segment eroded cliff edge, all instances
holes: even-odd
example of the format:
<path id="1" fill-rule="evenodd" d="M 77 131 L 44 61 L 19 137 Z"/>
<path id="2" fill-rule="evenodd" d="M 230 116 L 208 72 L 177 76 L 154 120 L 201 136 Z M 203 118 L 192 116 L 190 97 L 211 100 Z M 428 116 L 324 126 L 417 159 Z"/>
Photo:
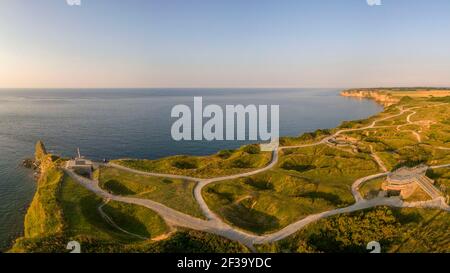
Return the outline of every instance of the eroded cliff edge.
<path id="1" fill-rule="evenodd" d="M 400 98 L 396 97 L 395 97 L 387 91 L 379 89 L 348 89 L 350 90 L 345 90 L 341 92 L 341 96 L 349 97 L 372 99 L 386 107 L 395 104 L 399 102 Z"/>

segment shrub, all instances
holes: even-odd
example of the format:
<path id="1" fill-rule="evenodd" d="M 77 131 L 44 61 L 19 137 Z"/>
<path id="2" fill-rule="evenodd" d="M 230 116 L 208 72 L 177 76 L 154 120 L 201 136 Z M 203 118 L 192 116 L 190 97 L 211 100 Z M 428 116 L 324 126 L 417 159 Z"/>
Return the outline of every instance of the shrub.
<path id="1" fill-rule="evenodd" d="M 235 160 L 231 163 L 231 166 L 234 168 L 250 168 L 252 167 L 252 163 L 250 161 L 240 158 L 239 158 Z"/>
<path id="2" fill-rule="evenodd" d="M 315 169 L 315 166 L 311 165 L 307 165 L 297 164 L 295 162 L 289 161 L 285 161 L 280 167 L 286 170 L 294 170 L 300 172 L 302 172 L 310 170 Z"/>
<path id="3" fill-rule="evenodd" d="M 217 155 L 221 158 L 223 159 L 227 159 L 227 158 L 231 157 L 231 156 L 234 152 L 234 150 L 222 150 L 220 151 L 219 151 Z"/>
<path id="4" fill-rule="evenodd" d="M 176 168 L 181 169 L 197 169 L 198 167 L 198 162 L 196 159 L 192 158 L 184 158 L 174 161 L 172 165 Z"/>
<path id="5" fill-rule="evenodd" d="M 255 144 L 251 145 L 248 145 L 243 147 L 243 151 L 249 154 L 259 154 L 261 152 L 260 147 L 259 145 Z"/>

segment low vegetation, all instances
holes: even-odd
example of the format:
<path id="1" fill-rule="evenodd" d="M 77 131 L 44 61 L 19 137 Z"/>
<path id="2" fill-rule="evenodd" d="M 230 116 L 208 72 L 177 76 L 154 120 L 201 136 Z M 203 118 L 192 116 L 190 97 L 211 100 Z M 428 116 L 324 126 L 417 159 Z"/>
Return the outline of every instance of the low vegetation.
<path id="1" fill-rule="evenodd" d="M 278 242 L 258 246 L 258 250 L 265 252 L 289 252 L 308 253 L 323 252 L 340 253 L 344 252 L 359 253 L 367 253 L 366 245 L 371 241 L 378 241 L 381 245 L 382 252 L 450 252 L 450 239 L 448 234 L 450 219 L 449 213 L 438 210 L 410 209 L 395 209 L 383 207 L 330 217 L 311 224 L 294 234 Z"/>
<path id="2" fill-rule="evenodd" d="M 236 242 L 212 234 L 184 229 L 170 232 L 169 228 L 159 215 L 148 209 L 134 205 L 115 202 L 110 202 L 101 209 L 122 229 L 140 236 L 150 238 L 146 240 L 120 231 L 105 220 L 98 211 L 98 207 L 103 204 L 103 200 L 65 176 L 62 182 L 61 190 L 57 200 L 60 205 L 60 212 L 63 216 L 60 223 L 64 228 L 55 232 L 50 230 L 37 234 L 27 235 L 17 240 L 10 252 L 31 252 L 64 253 L 70 251 L 66 249 L 68 242 L 75 240 L 81 244 L 81 252 L 88 253 L 136 252 L 151 253 L 236 253 L 249 252 L 246 247 Z M 25 222 L 29 225 L 33 224 Z"/>
<path id="3" fill-rule="evenodd" d="M 215 235 L 184 229 L 171 231 L 162 218 L 154 212 L 146 208 L 135 205 L 121 203 L 112 201 L 102 206 L 103 212 L 120 228 L 132 234 L 125 233 L 104 219 L 99 210 L 99 206 L 105 204 L 103 200 L 74 181 L 58 168 L 58 159 L 50 155 L 41 155 L 41 176 L 36 194 L 25 218 L 25 232 L 24 236 L 16 240 L 10 252 L 54 252 L 64 253 L 70 251 L 66 249 L 67 243 L 74 240 L 80 243 L 82 252 L 147 252 L 168 252 L 172 253 L 211 252 L 248 252 L 248 249 L 240 244 Z"/>
<path id="4" fill-rule="evenodd" d="M 305 133 L 299 136 L 295 137 L 280 137 L 280 146 L 292 146 L 306 144 L 316 142 L 332 134 L 332 130 L 326 129 L 320 129 L 313 132 Z"/>
<path id="5" fill-rule="evenodd" d="M 368 181 L 367 181 L 360 186 L 359 190 L 364 199 L 372 199 L 377 197 L 382 190 L 381 185 L 382 187 L 382 183 L 387 179 L 385 178 L 379 178 Z"/>
<path id="6" fill-rule="evenodd" d="M 75 240 L 81 244 L 81 253 L 248 253 L 249 251 L 246 247 L 236 242 L 208 233 L 198 231 L 182 229 L 170 235 L 167 239 L 156 241 L 145 241 L 125 244 L 110 240 L 105 240 L 92 237 L 80 236 L 68 237 L 63 234 L 55 236 L 40 238 L 35 238 L 18 241 L 11 252 L 23 252 L 30 253 L 34 252 L 41 253 L 66 253 L 70 251 L 65 249 L 68 241 Z"/>
<path id="7" fill-rule="evenodd" d="M 448 169 L 440 169 L 428 170 L 427 172 L 427 176 L 435 181 L 435 187 L 437 187 L 443 194 L 447 199 L 447 201 L 450 197 L 450 168 L 446 168 Z"/>
<path id="8" fill-rule="evenodd" d="M 371 125 L 376 119 L 387 118 L 371 128 L 343 133 L 334 144 L 280 150 L 278 165 L 270 170 L 251 176 L 214 183 L 205 187 L 202 193 L 209 207 L 229 224 L 257 234 L 271 233 L 309 215 L 354 204 L 351 187 L 356 179 L 384 171 L 374 159 L 375 154 L 389 171 L 405 166 L 414 166 L 418 164 L 439 165 L 450 163 L 450 108 L 445 103 L 450 103 L 450 90 L 416 88 L 410 89 L 364 89 L 363 96 L 373 96 L 386 105 L 385 111 L 367 119 L 343 122 L 337 129 L 319 130 L 296 137 L 281 137 L 281 146 L 294 146 L 316 142 L 342 129 L 357 129 Z M 104 204 L 103 200 L 70 179 L 59 167 L 63 160 L 48 153 L 40 141 L 36 146 L 35 161 L 40 165 L 41 173 L 36 194 L 25 217 L 25 234 L 15 242 L 12 252 L 66 252 L 67 241 L 75 240 L 81 242 L 83 252 L 246 252 L 247 247 L 212 234 L 169 227 L 159 215 L 147 208 L 115 202 Z M 331 217 L 311 224 L 289 237 L 274 243 L 258 246 L 258 250 L 265 252 L 366 252 L 367 243 L 374 240 L 381 243 L 383 252 L 449 252 L 449 213 L 444 211 L 419 209 L 396 209 L 380 207 Z M 133 169 L 150 172 L 208 178 L 249 172 L 267 166 L 271 160 L 271 152 L 261 152 L 258 145 L 248 145 L 236 150 L 225 150 L 209 156 L 176 156 L 153 160 L 121 159 L 113 162 Z M 200 218 L 204 217 L 193 196 L 194 182 L 141 175 L 113 168 L 102 168 L 93 174 L 102 188 L 114 194 L 150 199 L 177 210 Z M 450 169 L 435 169 L 427 171 L 427 176 L 436 181 L 435 186 L 448 197 L 450 182 Z M 384 178 L 364 182 L 360 189 L 362 195 L 369 199 L 378 196 Z M 426 201 L 426 194 L 419 189 L 407 201 Z M 99 210 L 99 206 L 114 224 L 106 220 Z M 401 108 L 410 110 L 401 115 L 386 118 L 398 114 Z M 350 90 L 349 95 L 362 90 Z M 406 124 L 408 118 L 412 123 Z"/>
<path id="9" fill-rule="evenodd" d="M 325 145 L 291 150 L 281 156 L 278 166 L 272 170 L 249 177 L 215 183 L 208 186 L 203 190 L 203 195 L 209 207 L 221 216 L 229 223 L 243 229 L 260 234 L 272 232 L 284 227 L 293 222 L 312 214 L 336 208 L 351 205 L 354 201 L 351 191 L 351 184 L 358 178 L 378 172 L 378 167 L 368 155 L 357 155 L 329 147 Z"/>
<path id="10" fill-rule="evenodd" d="M 112 162 L 133 169 L 150 172 L 169 174 L 183 175 L 201 178 L 209 178 L 248 172 L 268 165 L 271 160 L 271 152 L 261 152 L 258 145 L 248 145 L 236 150 L 227 150 L 221 151 L 214 155 L 208 156 L 178 156 L 168 157 L 156 160 L 152 160 L 140 159 L 142 160 L 128 159 L 115 160 Z"/>
<path id="11" fill-rule="evenodd" d="M 281 153 L 278 166 L 270 171 L 249 177 L 216 183 L 205 188 L 203 194 L 209 206 L 228 223 L 258 234 L 268 233 L 279 229 L 310 214 L 333 208 L 349 205 L 354 202 L 350 189 L 351 185 L 356 179 L 383 171 L 373 159 L 372 154 L 376 154 L 388 170 L 394 170 L 403 166 L 415 166 L 419 164 L 438 165 L 450 163 L 450 152 L 437 146 L 450 147 L 450 114 L 448 105 L 441 105 L 449 99 L 443 95 L 450 94 L 450 90 L 435 90 L 431 91 L 417 90 L 413 92 L 425 92 L 430 97 L 416 94 L 406 98 L 401 92 L 411 92 L 412 90 L 394 89 L 388 96 L 399 96 L 394 105 L 386 106 L 385 111 L 375 116 L 363 120 L 344 122 L 339 128 L 344 129 L 354 129 L 369 126 L 377 119 L 386 119 L 375 124 L 375 128 L 348 132 L 341 134 L 344 138 L 353 139 L 347 146 L 328 147 L 324 145 L 298 149 L 286 149 Z M 316 142 L 337 130 L 319 130 L 299 137 L 285 137 L 281 139 L 281 145 L 298 145 Z M 364 184 L 361 189 L 363 196 L 370 198 L 376 197 L 380 191 L 382 178 Z M 418 191 L 409 200 L 423 200 L 422 192 Z M 441 182 L 437 182 L 437 186 L 447 189 L 446 178 L 441 178 Z M 414 109 L 397 116 L 400 107 Z M 408 115 L 413 124 L 406 125 Z"/>
<path id="12" fill-rule="evenodd" d="M 24 230 L 25 237 L 31 237 L 40 236 L 43 234 L 55 234 L 61 232 L 64 228 L 63 214 L 59 203 L 58 202 L 58 192 L 60 188 L 60 184 L 64 175 L 62 171 L 58 168 L 57 163 L 58 159 L 52 155 L 47 153 L 45 147 L 41 141 L 36 144 L 35 161 L 40 167 L 41 176 L 37 182 L 37 190 L 25 217 Z"/>
<path id="13" fill-rule="evenodd" d="M 168 206 L 174 209 L 199 218 L 204 217 L 193 195 L 193 190 L 196 184 L 195 182 L 178 179 L 172 179 L 155 177 L 136 174 L 114 168 L 101 168 L 99 174 L 99 186 L 115 195 L 131 196 L 153 200 Z"/>
<path id="14" fill-rule="evenodd" d="M 60 199 L 64 213 L 64 219 L 68 226 L 65 233 L 69 236 L 75 236 L 79 234 L 97 239 L 110 240 L 126 243 L 140 240 L 138 237 L 127 234 L 119 230 L 106 221 L 99 212 L 99 208 L 105 201 L 75 182 L 70 178 L 66 176 L 60 193 Z M 129 232 L 148 238 L 153 238 L 158 236 L 167 232 L 168 228 L 162 218 L 154 212 L 146 208 L 133 205 L 120 203 L 112 201 L 107 203 L 102 209 L 118 226 Z"/>
<path id="15" fill-rule="evenodd" d="M 386 127 L 344 133 L 343 135 L 353 138 L 357 141 L 357 148 L 361 151 L 366 152 L 370 151 L 369 147 L 372 146 L 373 150 L 382 160 L 390 171 L 403 166 L 413 166 L 422 163 L 429 165 L 441 165 L 450 163 L 450 151 L 444 149 L 450 146 L 450 113 L 448 105 L 443 105 L 437 102 L 446 98 L 444 97 L 438 100 L 435 98 L 430 99 L 416 98 L 411 101 L 403 102 L 399 104 L 406 108 L 412 108 L 416 113 L 409 111 L 403 115 L 386 120 L 376 125 Z M 403 126 L 402 124 L 406 124 L 406 116 L 410 116 L 410 119 L 413 124 Z"/>

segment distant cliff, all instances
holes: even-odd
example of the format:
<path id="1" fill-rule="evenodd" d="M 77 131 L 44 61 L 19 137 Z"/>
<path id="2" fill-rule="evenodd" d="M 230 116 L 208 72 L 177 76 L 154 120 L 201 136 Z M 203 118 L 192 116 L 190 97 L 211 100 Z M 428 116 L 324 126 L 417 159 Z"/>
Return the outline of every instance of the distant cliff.
<path id="1" fill-rule="evenodd" d="M 372 99 L 381 104 L 384 106 L 389 106 L 399 102 L 400 99 L 397 97 L 393 97 L 389 92 L 381 90 L 373 89 L 353 89 L 351 90 L 346 90 L 341 92 L 342 97 L 343 96 L 350 97 L 363 98 Z"/>

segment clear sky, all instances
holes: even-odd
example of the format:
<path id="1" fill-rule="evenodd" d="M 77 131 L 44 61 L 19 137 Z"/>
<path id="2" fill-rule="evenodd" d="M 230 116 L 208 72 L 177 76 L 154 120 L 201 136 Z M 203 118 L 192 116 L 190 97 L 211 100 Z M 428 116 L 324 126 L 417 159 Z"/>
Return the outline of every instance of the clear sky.
<path id="1" fill-rule="evenodd" d="M 81 6 L 68 6 L 65 0 L 0 0 L 0 88 L 81 87 L 366 87 L 389 86 L 450 86 L 450 0 L 382 0 L 382 6 L 369 6 L 365 0 L 81 0 Z"/>

